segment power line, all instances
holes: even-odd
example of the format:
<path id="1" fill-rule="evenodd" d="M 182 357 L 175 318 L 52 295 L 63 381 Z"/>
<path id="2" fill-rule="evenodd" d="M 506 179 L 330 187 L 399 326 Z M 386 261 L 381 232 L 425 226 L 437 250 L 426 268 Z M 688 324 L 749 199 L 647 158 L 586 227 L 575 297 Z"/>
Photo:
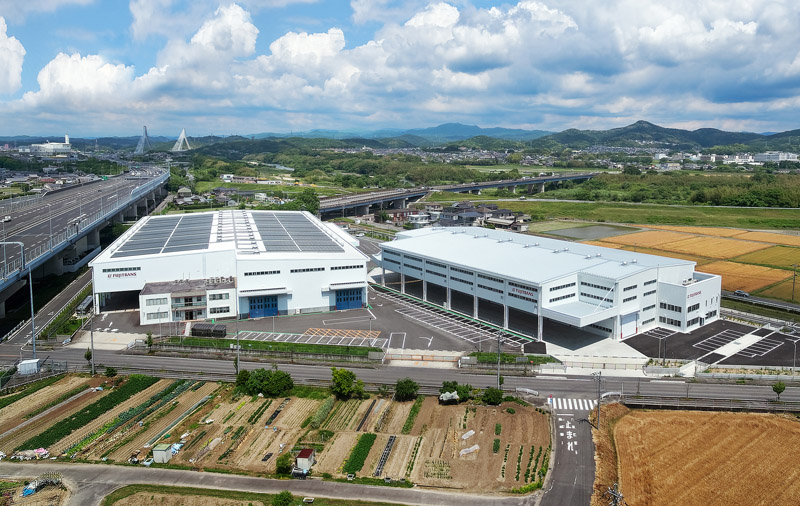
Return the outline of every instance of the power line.
<path id="1" fill-rule="evenodd" d="M 627 506 L 627 503 L 624 498 L 622 493 L 619 491 L 617 481 L 612 485 L 614 486 L 609 487 L 603 495 L 604 499 L 608 499 L 609 500 L 608 504 L 611 506 Z"/>

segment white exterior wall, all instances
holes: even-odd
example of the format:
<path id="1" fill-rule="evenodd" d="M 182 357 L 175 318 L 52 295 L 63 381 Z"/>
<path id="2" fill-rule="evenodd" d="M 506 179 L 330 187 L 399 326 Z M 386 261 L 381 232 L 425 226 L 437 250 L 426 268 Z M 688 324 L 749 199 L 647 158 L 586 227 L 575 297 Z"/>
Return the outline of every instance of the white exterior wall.
<path id="1" fill-rule="evenodd" d="M 166 323 L 172 321 L 171 295 L 167 293 L 162 294 L 139 295 L 140 321 L 141 325 L 162 323 Z M 166 317 L 149 319 L 147 315 L 154 313 L 166 313 Z M 154 305 L 148 305 L 148 301 L 155 301 L 160 299 L 165 299 L 167 303 L 161 303 Z"/>

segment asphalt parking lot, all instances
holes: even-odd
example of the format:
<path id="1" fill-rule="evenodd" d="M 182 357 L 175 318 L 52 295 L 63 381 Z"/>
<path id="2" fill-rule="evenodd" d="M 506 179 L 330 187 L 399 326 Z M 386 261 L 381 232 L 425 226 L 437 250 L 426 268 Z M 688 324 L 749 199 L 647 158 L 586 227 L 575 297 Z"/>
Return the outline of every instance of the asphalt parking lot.
<path id="1" fill-rule="evenodd" d="M 623 341 L 638 351 L 652 358 L 663 357 L 670 359 L 698 360 L 709 364 L 793 367 L 795 357 L 795 342 L 800 342 L 800 335 L 788 335 L 766 328 L 757 328 L 742 324 L 723 320 L 718 320 L 698 330 L 685 334 L 658 328 Z M 744 343 L 732 354 L 725 353 L 739 341 Z"/>

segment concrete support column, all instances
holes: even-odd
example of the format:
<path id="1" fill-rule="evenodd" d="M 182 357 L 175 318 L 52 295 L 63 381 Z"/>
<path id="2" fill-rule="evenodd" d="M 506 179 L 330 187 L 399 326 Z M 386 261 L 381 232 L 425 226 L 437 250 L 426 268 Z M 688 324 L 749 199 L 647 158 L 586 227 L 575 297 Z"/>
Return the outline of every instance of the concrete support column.
<path id="1" fill-rule="evenodd" d="M 99 228 L 95 228 L 87 234 L 87 248 L 90 247 L 94 248 L 100 245 Z"/>
<path id="2" fill-rule="evenodd" d="M 381 285 L 385 287 L 385 268 L 382 264 L 381 269 Z"/>
<path id="3" fill-rule="evenodd" d="M 622 339 L 622 330 L 621 315 L 617 315 L 615 319 L 615 330 L 613 338 L 613 340 L 617 341 L 621 341 Z"/>
<path id="4" fill-rule="evenodd" d="M 423 289 L 422 295 L 423 301 L 427 301 L 427 283 L 423 278 L 422 283 L 422 291 Z"/>
<path id="5" fill-rule="evenodd" d="M 6 314 L 5 307 L 5 301 L 1 301 L 3 302 L 0 302 L 0 318 L 5 318 Z"/>
<path id="6" fill-rule="evenodd" d="M 401 273 L 401 293 L 404 294 L 406 293 L 405 288 L 405 274 L 403 273 Z"/>
<path id="7" fill-rule="evenodd" d="M 478 313 L 479 309 L 478 295 L 473 295 L 473 318 L 478 319 L 479 315 Z"/>
<path id="8" fill-rule="evenodd" d="M 356 209 L 356 215 L 362 216 L 368 214 L 369 214 L 369 205 L 364 205 L 366 206 L 358 206 Z"/>
<path id="9" fill-rule="evenodd" d="M 545 190 L 545 183 L 543 182 L 538 184 L 538 193 L 543 193 Z"/>
<path id="10" fill-rule="evenodd" d="M 529 184 L 528 186 L 527 184 L 527 192 L 530 194 L 532 194 L 534 189 L 534 185 L 533 184 Z"/>
<path id="11" fill-rule="evenodd" d="M 508 188 L 511 193 L 516 193 L 516 185 L 512 186 L 509 186 Z"/>
<path id="12" fill-rule="evenodd" d="M 509 308 L 507 304 L 503 304 L 503 328 L 508 330 L 509 326 Z"/>
<path id="13" fill-rule="evenodd" d="M 541 342 L 543 339 L 543 319 L 541 309 L 541 296 L 537 305 L 537 340 Z"/>
<path id="14" fill-rule="evenodd" d="M 101 306 L 100 304 L 101 296 L 100 292 L 95 294 L 94 307 L 94 314 L 98 315 L 101 314 Z"/>
<path id="15" fill-rule="evenodd" d="M 449 286 L 448 286 L 446 290 L 446 303 L 447 309 L 451 309 L 451 290 Z"/>
<path id="16" fill-rule="evenodd" d="M 477 190 L 471 190 L 470 193 L 474 194 L 479 195 L 481 194 L 481 190 L 479 189 L 475 189 Z"/>

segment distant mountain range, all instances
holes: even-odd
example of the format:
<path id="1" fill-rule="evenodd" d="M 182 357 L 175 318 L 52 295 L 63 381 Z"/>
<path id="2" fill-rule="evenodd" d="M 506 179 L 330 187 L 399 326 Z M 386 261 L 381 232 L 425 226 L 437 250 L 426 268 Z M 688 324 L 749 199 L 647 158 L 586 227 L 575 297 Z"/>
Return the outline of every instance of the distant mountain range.
<path id="1" fill-rule="evenodd" d="M 462 146 L 474 148 L 498 150 L 528 148 L 556 149 L 561 148 L 581 149 L 596 145 L 623 147 L 640 147 L 649 146 L 666 149 L 697 150 L 719 146 L 727 149 L 758 151 L 773 150 L 800 151 L 800 129 L 777 133 L 730 132 L 711 128 L 687 130 L 662 127 L 645 121 L 638 121 L 628 126 L 606 130 L 586 130 L 570 129 L 557 133 L 547 131 L 501 128 L 485 128 L 457 123 L 448 123 L 433 127 L 407 130 L 387 129 L 371 131 L 315 130 L 287 134 L 273 133 L 262 133 L 244 136 L 220 137 L 216 136 L 188 137 L 192 147 L 202 147 L 204 152 L 211 155 L 276 151 L 290 146 L 302 148 L 359 148 L 364 146 L 373 148 L 448 147 Z M 75 139 L 70 140 L 77 148 L 97 144 L 102 147 L 124 149 L 135 147 L 140 136 Z M 16 136 L 12 137 L 0 137 L 0 143 L 23 145 L 47 141 L 60 142 L 63 137 Z M 175 138 L 151 135 L 150 141 L 156 149 L 165 150 L 170 148 Z"/>

